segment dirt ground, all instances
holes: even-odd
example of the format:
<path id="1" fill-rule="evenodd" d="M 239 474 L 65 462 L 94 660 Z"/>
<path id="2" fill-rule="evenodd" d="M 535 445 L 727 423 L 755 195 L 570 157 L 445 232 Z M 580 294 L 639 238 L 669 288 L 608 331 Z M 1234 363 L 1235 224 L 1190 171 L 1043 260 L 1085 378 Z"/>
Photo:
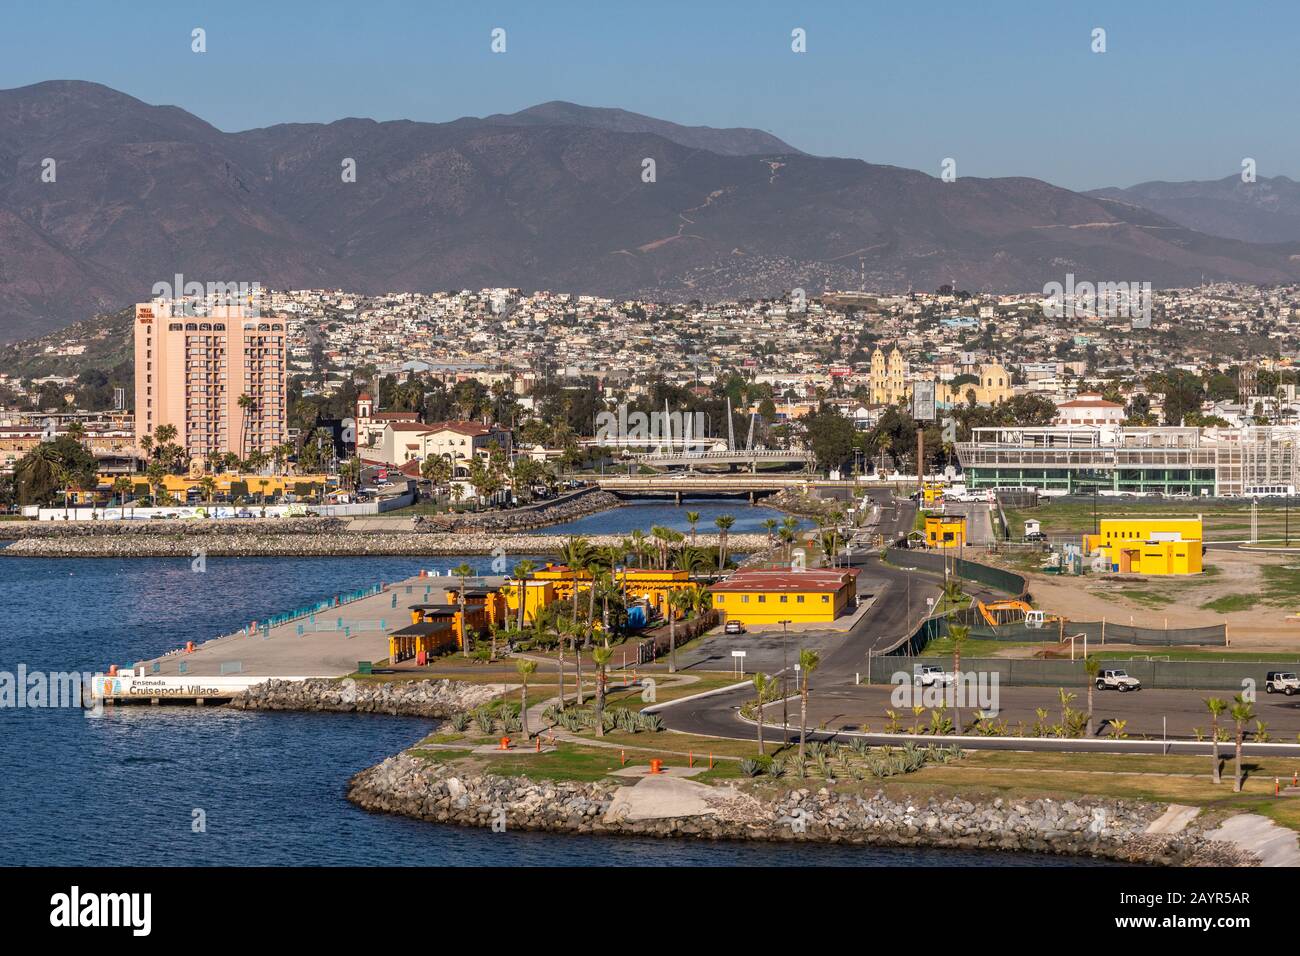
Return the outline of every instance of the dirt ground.
<path id="1" fill-rule="evenodd" d="M 1212 549 L 1205 555 L 1206 574 L 1190 577 L 1129 577 L 1116 575 L 1072 577 L 1027 573 L 1034 606 L 1073 620 L 1110 622 L 1150 627 L 1204 626 L 1226 621 L 1230 646 L 1235 650 L 1300 650 L 1300 596 L 1291 599 L 1275 585 L 1266 594 L 1265 567 L 1285 568 L 1300 565 L 1300 555 L 1223 549 Z M 1255 595 L 1259 600 L 1252 607 L 1225 612 L 1202 606 L 1209 602 Z"/>

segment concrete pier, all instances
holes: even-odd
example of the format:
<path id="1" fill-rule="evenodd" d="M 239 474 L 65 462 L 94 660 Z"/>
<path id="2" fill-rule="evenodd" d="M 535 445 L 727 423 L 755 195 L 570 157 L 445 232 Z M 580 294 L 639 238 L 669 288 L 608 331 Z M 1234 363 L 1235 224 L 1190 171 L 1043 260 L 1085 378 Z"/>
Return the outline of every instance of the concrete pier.
<path id="1" fill-rule="evenodd" d="M 443 589 L 458 584 L 458 579 L 446 576 L 416 577 L 395 583 L 385 583 L 383 591 L 269 628 L 219 637 L 196 645 L 192 652 L 175 652 L 135 663 L 137 668 L 143 667 L 146 677 L 340 677 L 356 671 L 358 661 L 377 661 L 388 657 L 387 633 L 410 623 L 409 604 L 443 601 Z M 471 578 L 466 581 L 477 584 L 493 579 Z"/>

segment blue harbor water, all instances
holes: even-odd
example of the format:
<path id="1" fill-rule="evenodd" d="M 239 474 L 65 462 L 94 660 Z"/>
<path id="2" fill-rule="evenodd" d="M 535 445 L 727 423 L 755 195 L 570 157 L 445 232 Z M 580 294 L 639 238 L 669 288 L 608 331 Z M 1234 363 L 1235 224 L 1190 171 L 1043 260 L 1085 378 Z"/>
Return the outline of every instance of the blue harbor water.
<path id="1" fill-rule="evenodd" d="M 648 533 L 651 526 L 660 525 L 690 534 L 690 525 L 686 517 L 688 512 L 699 512 L 700 518 L 696 529 L 702 534 L 716 534 L 718 530 L 714 522 L 718 516 L 727 514 L 736 519 L 729 533 L 764 533 L 764 520 L 773 519 L 779 524 L 787 517 L 785 513 L 760 505 L 751 505 L 744 499 L 723 500 L 713 499 L 689 500 L 680 506 L 658 499 L 629 501 L 620 508 L 583 517 L 543 529 L 538 529 L 537 533 L 586 535 L 591 534 L 627 534 L 638 528 Z M 810 527 L 812 523 L 799 518 L 799 528 Z"/>
<path id="2" fill-rule="evenodd" d="M 0 709 L 0 827 L 6 864 L 252 865 L 256 864 L 583 865 L 613 861 L 651 865 L 1066 865 L 1071 861 L 1028 856 L 841 847 L 703 843 L 514 833 L 440 826 L 358 810 L 343 797 L 348 777 L 415 742 L 434 726 L 427 720 L 366 715 L 254 713 L 183 707 L 122 707 L 90 720 L 78 709 Z M 44 560 L 0 557 L 0 605 L 6 613 L 0 636 L 0 671 L 98 671 L 111 662 L 128 663 L 342 591 L 457 564 L 462 558 L 208 559 L 206 573 L 194 573 L 187 559 L 90 559 Z M 464 558 L 485 572 L 491 557 Z M 207 832 L 193 832 L 200 814 Z"/>

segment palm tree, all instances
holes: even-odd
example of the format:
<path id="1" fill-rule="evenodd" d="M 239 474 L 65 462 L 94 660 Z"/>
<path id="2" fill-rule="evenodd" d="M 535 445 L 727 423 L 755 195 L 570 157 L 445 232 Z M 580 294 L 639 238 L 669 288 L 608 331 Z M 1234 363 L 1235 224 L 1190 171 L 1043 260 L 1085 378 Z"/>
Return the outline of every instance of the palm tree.
<path id="1" fill-rule="evenodd" d="M 466 579 L 474 575 L 474 569 L 468 564 L 463 562 L 451 570 L 453 574 L 460 578 L 460 585 L 458 593 L 458 601 L 460 608 L 461 635 L 463 656 L 468 658 L 470 641 L 468 623 L 466 613 Z"/>
<path id="2" fill-rule="evenodd" d="M 124 475 L 119 475 L 113 482 L 112 489 L 118 500 L 119 507 L 125 507 L 126 495 L 131 492 L 133 486 L 130 478 Z"/>
<path id="3" fill-rule="evenodd" d="M 719 563 L 720 569 L 725 569 L 727 560 L 727 550 L 729 531 L 734 524 L 735 518 L 727 513 L 715 518 L 715 524 L 719 530 Z"/>
<path id="4" fill-rule="evenodd" d="M 593 649 L 592 654 L 593 660 L 597 668 L 597 686 L 595 706 L 595 727 L 598 738 L 604 736 L 603 718 L 606 694 L 607 666 L 613 654 L 612 648 L 605 647 Z"/>
<path id="5" fill-rule="evenodd" d="M 960 580 L 954 577 L 950 577 L 945 582 L 943 586 L 943 599 L 945 603 L 949 608 L 953 608 L 959 605 L 964 596 L 964 592 L 961 586 Z"/>
<path id="6" fill-rule="evenodd" d="M 832 528 L 821 532 L 819 536 L 819 543 L 824 555 L 830 559 L 830 563 L 832 567 L 836 567 L 838 560 L 838 543 L 839 535 L 838 530 Z"/>
<path id="7" fill-rule="evenodd" d="M 655 546 L 658 554 L 658 565 L 660 570 L 667 570 L 667 556 L 668 544 L 671 538 L 671 529 L 660 525 L 656 525 L 651 527 L 651 535 L 655 542 Z"/>
<path id="8" fill-rule="evenodd" d="M 559 603 L 554 603 L 545 608 L 542 608 L 535 620 L 535 629 L 539 637 L 549 632 L 554 635 L 558 649 L 558 680 L 559 706 L 562 711 L 565 707 L 564 678 L 563 643 L 565 634 L 559 611 Z"/>
<path id="9" fill-rule="evenodd" d="M 763 706 L 765 697 L 769 695 L 774 683 L 773 679 L 763 672 L 758 672 L 753 676 L 752 681 L 758 696 L 756 709 L 759 756 L 765 755 L 764 738 L 764 717 Z"/>
<path id="10" fill-rule="evenodd" d="M 970 626 L 949 622 L 948 633 L 953 645 L 953 690 L 954 726 L 959 733 L 962 725 L 959 706 L 961 677 L 960 669 L 961 655 L 961 650 L 965 641 L 970 636 Z"/>
<path id="11" fill-rule="evenodd" d="M 691 543 L 693 547 L 696 545 L 697 529 L 697 525 L 700 519 L 700 513 L 696 511 L 688 511 L 685 515 L 687 521 L 690 527 L 691 533 Z"/>
<path id="12" fill-rule="evenodd" d="M 514 575 L 517 582 L 519 606 L 518 619 L 518 625 L 520 632 L 524 630 L 526 621 L 525 616 L 525 606 L 527 598 L 527 582 L 532 571 L 536 569 L 534 562 L 525 559 L 516 563 L 514 570 Z"/>
<path id="13" fill-rule="evenodd" d="M 559 551 L 559 558 L 569 570 L 572 580 L 572 608 L 571 619 L 576 622 L 578 618 L 578 572 L 585 565 L 590 548 L 590 544 L 585 538 L 570 536 Z"/>
<path id="14" fill-rule="evenodd" d="M 1221 783 L 1221 769 L 1218 746 L 1219 736 L 1219 721 L 1221 716 L 1228 708 L 1228 702 L 1220 698 L 1210 698 L 1204 700 L 1212 719 L 1212 728 L 1211 732 L 1212 742 L 1213 780 L 1215 784 Z"/>
<path id="15" fill-rule="evenodd" d="M 538 666 L 536 661 L 521 658 L 516 661 L 516 669 L 521 679 L 521 713 L 522 730 L 526 741 L 531 737 L 529 730 L 527 713 L 528 709 L 528 699 L 527 694 L 529 677 L 536 671 Z"/>
<path id="16" fill-rule="evenodd" d="M 204 501 L 209 504 L 213 502 L 217 488 L 217 483 L 215 478 L 210 475 L 206 475 L 198 482 L 202 489 L 204 497 Z"/>
<path id="17" fill-rule="evenodd" d="M 777 521 L 771 517 L 762 521 L 762 526 L 767 534 L 767 542 L 769 551 L 773 544 L 775 531 L 777 527 Z"/>
<path id="18" fill-rule="evenodd" d="M 799 655 L 799 660 L 801 683 L 801 689 L 799 759 L 802 763 L 804 754 L 806 731 L 807 708 L 809 693 L 809 679 L 811 674 L 820 665 L 820 657 L 815 651 L 808 649 L 802 649 Z"/>
<path id="19" fill-rule="evenodd" d="M 578 641 L 582 634 L 584 629 L 580 621 L 575 618 L 569 622 L 568 631 L 571 641 L 571 647 L 574 653 L 575 665 L 575 694 L 577 707 L 582 707 L 584 702 L 582 683 L 581 656 Z"/>
<path id="20" fill-rule="evenodd" d="M 619 563 L 622 564 L 622 573 L 620 577 L 621 590 L 623 603 L 627 605 L 627 559 L 638 553 L 635 541 L 630 537 L 624 537 L 617 548 L 621 556 Z"/>
<path id="21" fill-rule="evenodd" d="M 604 560 L 601 548 L 593 548 L 588 551 L 584 564 L 584 568 L 590 576 L 588 613 L 587 618 L 587 625 L 584 637 L 584 647 L 590 648 L 592 642 L 595 620 L 595 608 L 597 593 L 604 567 Z"/>
<path id="22" fill-rule="evenodd" d="M 787 528 L 782 527 L 778 531 L 778 537 L 782 544 L 783 548 L 784 562 L 790 563 L 792 552 L 792 547 L 795 537 L 794 532 Z"/>
<path id="23" fill-rule="evenodd" d="M 1096 679 L 1100 671 L 1100 661 L 1092 656 L 1086 656 L 1083 661 L 1087 680 L 1087 713 L 1086 736 L 1091 738 L 1093 734 L 1093 702 Z"/>
<path id="24" fill-rule="evenodd" d="M 247 444 L 248 422 L 249 412 L 255 405 L 254 399 L 246 394 L 241 394 L 237 401 L 237 405 L 241 412 L 241 428 L 240 451 L 241 458 L 247 454 L 246 448 Z"/>
<path id="25" fill-rule="evenodd" d="M 1242 755 L 1245 724 L 1254 719 L 1253 707 L 1240 695 L 1236 695 L 1230 714 L 1235 724 L 1235 775 L 1233 792 L 1241 792 L 1243 786 Z"/>
<path id="26" fill-rule="evenodd" d="M 687 590 L 683 589 L 674 591 L 667 599 L 667 605 L 670 633 L 670 644 L 669 673 L 676 673 L 675 652 L 676 647 L 675 634 L 675 623 L 678 611 L 687 611 L 694 607 L 694 597 Z"/>
<path id="27" fill-rule="evenodd" d="M 780 529 L 778 533 L 781 540 L 785 546 L 785 561 L 790 562 L 792 555 L 792 547 L 797 535 L 798 521 L 792 516 L 787 515 L 781 522 Z"/>
<path id="28" fill-rule="evenodd" d="M 638 568 L 644 567 L 644 558 L 647 552 L 646 537 L 645 533 L 639 529 L 634 529 L 631 533 L 633 551 L 637 558 Z"/>

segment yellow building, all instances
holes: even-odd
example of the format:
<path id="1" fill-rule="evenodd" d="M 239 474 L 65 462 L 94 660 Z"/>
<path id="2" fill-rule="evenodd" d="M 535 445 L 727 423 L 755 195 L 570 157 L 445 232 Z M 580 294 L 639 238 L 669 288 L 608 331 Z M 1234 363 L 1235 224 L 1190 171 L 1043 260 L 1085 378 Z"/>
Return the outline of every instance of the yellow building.
<path id="1" fill-rule="evenodd" d="M 882 348 L 877 347 L 872 354 L 870 361 L 869 386 L 871 404 L 879 405 L 894 405 L 905 401 L 908 395 L 906 383 L 908 369 L 906 361 L 901 351 L 896 346 L 887 356 Z"/>
<path id="2" fill-rule="evenodd" d="M 962 515 L 937 514 L 925 516 L 925 545 L 930 548 L 947 549 L 964 547 L 966 543 L 966 518 Z"/>
<path id="3" fill-rule="evenodd" d="M 936 403 L 941 406 L 958 406 L 968 404 L 972 394 L 977 405 L 993 405 L 1013 397 L 1014 393 L 1009 372 L 1001 365 L 994 363 L 980 365 L 977 373 L 967 373 L 976 375 L 978 381 L 974 383 L 966 382 L 956 386 L 946 383 L 936 383 Z"/>
<path id="4" fill-rule="evenodd" d="M 520 593 L 524 594 L 524 607 L 525 625 L 535 623 L 540 613 L 558 597 L 554 580 L 534 580 L 529 578 L 521 589 L 519 580 L 511 579 L 500 590 L 506 601 L 511 620 L 518 621 Z"/>
<path id="5" fill-rule="evenodd" d="M 926 482 L 923 489 L 923 504 L 930 505 L 942 501 L 944 496 L 944 486 L 940 483 Z"/>
<path id="6" fill-rule="evenodd" d="M 744 626 L 777 625 L 782 621 L 797 623 L 833 621 L 853 605 L 856 597 L 857 568 L 841 569 L 767 570 L 738 570 L 725 580 L 709 587 L 713 607 L 725 615 L 727 621 L 738 621 Z"/>
<path id="7" fill-rule="evenodd" d="M 214 494 L 220 497 L 236 495 L 251 498 L 256 496 L 279 497 L 285 493 L 302 496 L 316 495 L 337 485 L 338 477 L 322 474 L 269 476 L 222 473 L 212 476 L 215 483 Z M 191 490 L 202 499 L 206 495 L 202 483 L 203 476 L 165 475 L 162 479 L 162 485 L 168 495 L 184 501 Z M 97 476 L 97 487 L 93 493 L 86 492 L 86 500 L 96 497 L 107 500 L 115 495 L 112 484 L 122 476 L 102 473 Z M 129 494 L 142 498 L 151 497 L 153 490 L 144 474 L 126 475 L 133 485 Z"/>
<path id="8" fill-rule="evenodd" d="M 1084 536 L 1084 547 L 1089 553 L 1100 550 L 1110 570 L 1115 573 L 1153 575 L 1177 575 L 1198 574 L 1202 572 L 1203 526 L 1201 515 L 1191 518 L 1148 518 L 1100 519 L 1098 533 Z"/>
<path id="9" fill-rule="evenodd" d="M 422 663 L 432 656 L 464 648 L 466 630 L 472 636 L 480 636 L 488 632 L 491 626 L 504 624 L 507 611 L 505 596 L 496 590 L 467 588 L 463 615 L 457 586 L 445 589 L 445 603 L 425 603 L 410 605 L 411 624 L 389 634 L 389 663 L 396 663 L 413 658 Z"/>
<path id="10" fill-rule="evenodd" d="M 629 601 L 644 600 L 661 615 L 666 617 L 669 612 L 668 597 L 676 591 L 695 587 L 688 571 L 629 568 L 616 568 L 613 572 L 613 578 L 616 584 L 625 589 Z M 566 566 L 549 564 L 531 575 L 531 580 L 551 583 L 554 591 L 553 600 L 571 600 L 575 580 L 580 592 L 588 590 L 592 578 L 591 573 L 581 568 L 575 572 Z M 517 599 L 514 605 L 517 613 Z"/>

